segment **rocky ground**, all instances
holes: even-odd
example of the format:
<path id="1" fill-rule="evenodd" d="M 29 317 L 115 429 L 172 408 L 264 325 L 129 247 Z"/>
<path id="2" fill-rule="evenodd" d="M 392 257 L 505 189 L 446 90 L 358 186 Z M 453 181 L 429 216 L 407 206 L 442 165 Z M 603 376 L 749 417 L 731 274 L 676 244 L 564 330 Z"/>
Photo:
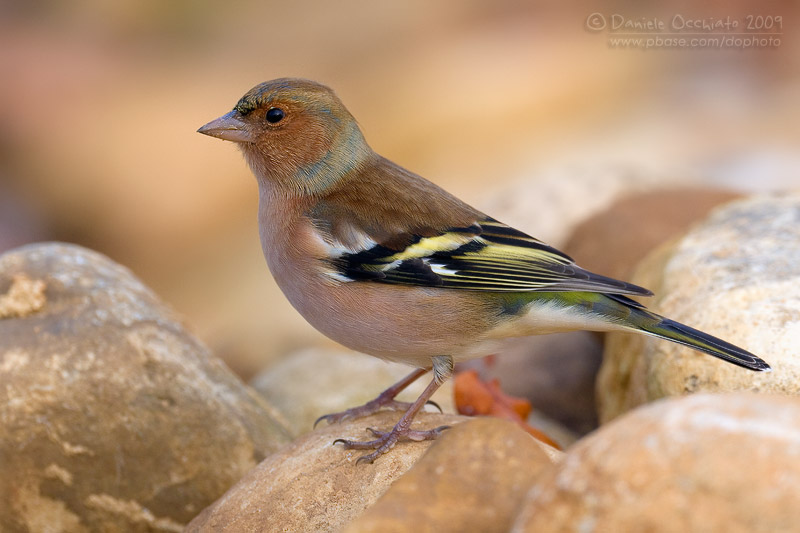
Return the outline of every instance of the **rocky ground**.
<path id="1" fill-rule="evenodd" d="M 604 271 L 654 289 L 651 308 L 745 347 L 772 363 L 773 373 L 753 373 L 672 344 L 631 335 L 598 336 L 588 333 L 516 340 L 505 357 L 470 364 L 484 379 L 498 378 L 506 392 L 530 399 L 535 410 L 527 422 L 552 437 L 564 450 L 553 448 L 506 419 L 455 415 L 452 384 L 433 397 L 445 413 L 430 409 L 415 422 L 421 428 L 452 425 L 437 441 L 400 444 L 373 464 L 355 464 L 361 453 L 332 444 L 336 438 L 366 438 L 366 427 L 390 428 L 399 414 L 390 412 L 311 429 L 317 416 L 365 402 L 408 370 L 336 348 L 307 349 L 280 360 L 245 384 L 193 336 L 189 328 L 128 270 L 99 254 L 77 246 L 51 243 L 20 247 L 0 255 L 0 530 L 9 532 L 160 531 L 537 531 L 794 531 L 800 521 L 800 401 L 797 397 L 800 333 L 800 193 L 740 197 L 722 191 L 685 189 L 668 193 L 638 192 L 608 202 L 564 239 L 589 269 L 594 256 Z"/>

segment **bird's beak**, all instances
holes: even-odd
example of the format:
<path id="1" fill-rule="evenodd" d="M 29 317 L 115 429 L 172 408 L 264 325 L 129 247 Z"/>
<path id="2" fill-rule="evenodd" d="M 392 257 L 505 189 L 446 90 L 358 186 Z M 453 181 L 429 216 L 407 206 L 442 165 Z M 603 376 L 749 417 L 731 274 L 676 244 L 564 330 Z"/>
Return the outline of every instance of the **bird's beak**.
<path id="1" fill-rule="evenodd" d="M 237 112 L 234 110 L 204 125 L 197 130 L 199 133 L 235 142 L 253 142 L 254 140 L 248 124 L 237 118 Z"/>

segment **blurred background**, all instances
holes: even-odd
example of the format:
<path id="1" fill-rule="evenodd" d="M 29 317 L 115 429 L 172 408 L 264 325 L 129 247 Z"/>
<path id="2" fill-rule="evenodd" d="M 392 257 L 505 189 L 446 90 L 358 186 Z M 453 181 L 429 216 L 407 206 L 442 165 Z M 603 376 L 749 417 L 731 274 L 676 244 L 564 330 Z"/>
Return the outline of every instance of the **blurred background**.
<path id="1" fill-rule="evenodd" d="M 267 272 L 256 231 L 256 183 L 234 145 L 194 133 L 199 126 L 228 111 L 245 91 L 261 81 L 284 76 L 307 77 L 332 86 L 359 121 L 373 148 L 495 216 L 556 245 L 563 245 L 569 228 L 590 213 L 588 202 L 627 174 L 667 186 L 694 183 L 742 191 L 785 189 L 800 186 L 800 27 L 798 2 L 578 2 L 557 9 L 549 2 L 403 0 L 315 2 L 146 0 L 2 1 L 0 14 L 0 251 L 40 240 L 70 241 L 92 248 L 129 267 L 183 316 L 194 331 L 245 378 L 292 350 L 329 343 L 292 310 Z M 759 29 L 778 39 L 778 45 L 743 49 L 647 49 L 614 45 L 609 30 L 616 14 L 630 20 L 683 18 L 739 21 L 732 33 L 747 32 L 748 15 L 773 17 L 771 27 Z M 608 25 L 599 31 L 587 30 L 587 21 L 597 12 Z M 538 195 L 561 186 L 567 192 Z"/>

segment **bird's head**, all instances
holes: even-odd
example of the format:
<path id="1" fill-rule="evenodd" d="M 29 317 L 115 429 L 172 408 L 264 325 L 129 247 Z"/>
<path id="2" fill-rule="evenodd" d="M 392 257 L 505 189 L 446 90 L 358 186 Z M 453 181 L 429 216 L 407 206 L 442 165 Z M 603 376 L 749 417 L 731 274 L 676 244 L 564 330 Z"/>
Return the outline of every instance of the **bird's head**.
<path id="1" fill-rule="evenodd" d="M 199 128 L 197 132 L 237 143 L 258 179 L 298 194 L 314 194 L 322 192 L 365 164 L 372 154 L 354 118 L 330 88 L 310 80 L 283 78 L 259 84 L 244 95 L 230 112 Z"/>

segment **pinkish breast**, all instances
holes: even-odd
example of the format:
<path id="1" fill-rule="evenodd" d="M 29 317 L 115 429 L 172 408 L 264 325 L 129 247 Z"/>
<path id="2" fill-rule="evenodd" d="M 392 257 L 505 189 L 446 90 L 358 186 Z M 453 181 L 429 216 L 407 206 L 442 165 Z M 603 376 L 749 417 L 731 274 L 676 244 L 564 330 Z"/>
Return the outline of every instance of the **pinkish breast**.
<path id="1" fill-rule="evenodd" d="M 490 329 L 496 325 L 495 314 L 486 301 L 473 292 L 387 284 L 367 281 L 341 282 L 328 275 L 331 268 L 326 260 L 328 249 L 307 218 L 303 214 L 307 207 L 302 200 L 278 198 L 262 193 L 259 209 L 259 223 L 263 251 L 272 275 L 291 304 L 311 325 L 330 338 L 352 349 L 386 359 L 421 367 L 430 366 L 430 358 L 436 355 L 451 355 L 459 359 L 459 354 L 481 355 L 481 349 L 475 349 Z"/>

